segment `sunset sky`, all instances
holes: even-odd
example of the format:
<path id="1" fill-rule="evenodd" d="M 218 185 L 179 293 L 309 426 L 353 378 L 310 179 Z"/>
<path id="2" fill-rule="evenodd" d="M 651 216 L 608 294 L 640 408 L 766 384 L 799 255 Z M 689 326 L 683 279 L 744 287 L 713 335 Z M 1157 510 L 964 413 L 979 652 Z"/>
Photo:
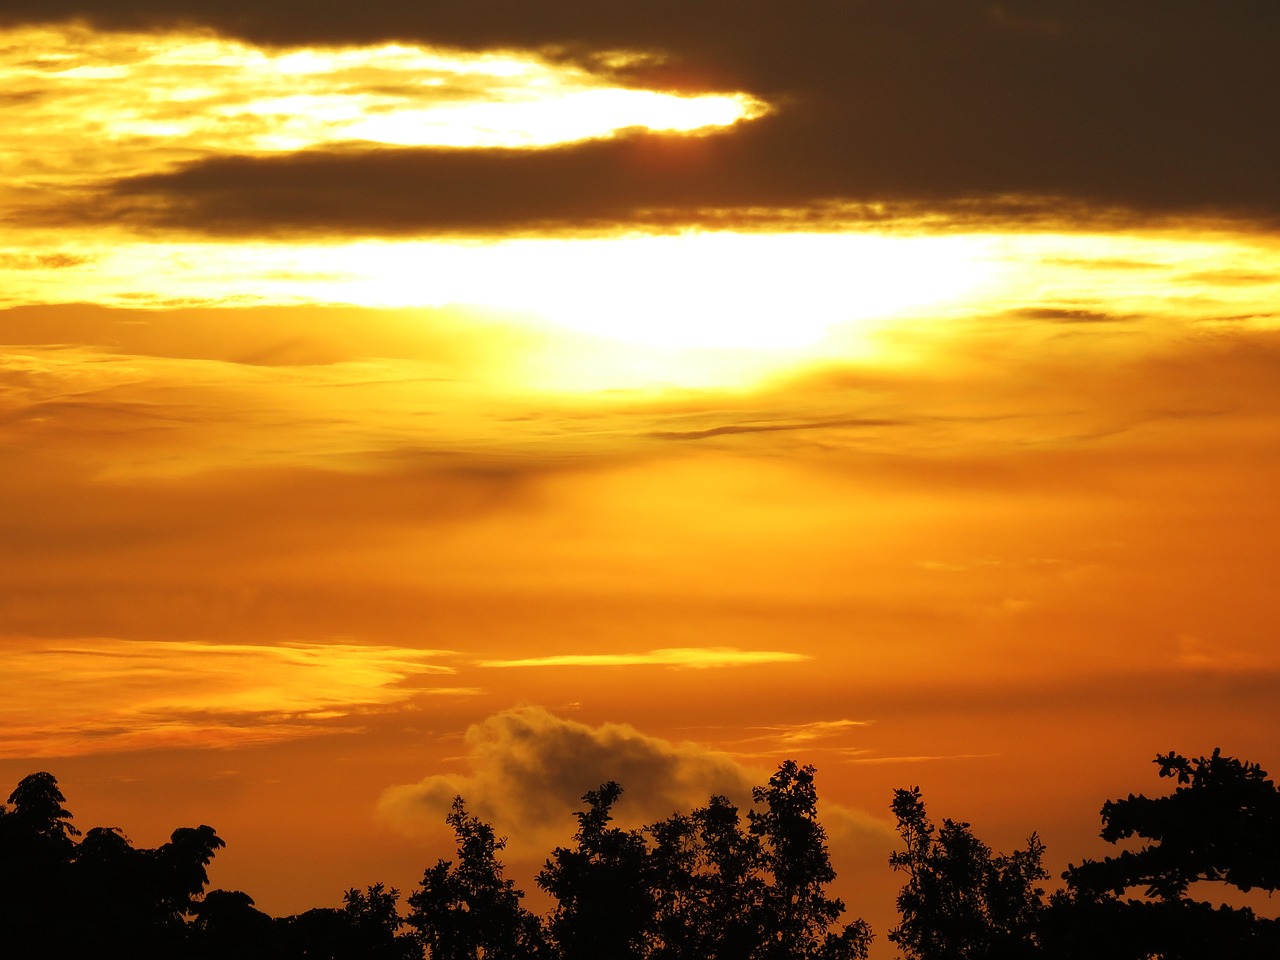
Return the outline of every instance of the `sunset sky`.
<path id="1" fill-rule="evenodd" d="M 429 3 L 274 0 L 2 0 L 0 41 L 0 793 L 36 769 L 57 775 L 79 826 L 114 825 L 145 846 L 183 825 L 212 824 L 228 844 L 211 869 L 214 886 L 243 889 L 273 915 L 339 903 L 343 889 L 382 881 L 407 891 L 449 846 L 442 819 L 455 792 L 511 839 L 506 859 L 526 889 L 543 856 L 572 833 L 577 797 L 609 778 L 624 784 L 619 818 L 636 826 L 724 792 L 741 804 L 785 757 L 815 764 L 841 895 L 875 926 L 880 957 L 893 913 L 891 791 L 919 784 L 932 816 L 970 820 L 979 836 L 1006 851 L 1038 830 L 1051 872 L 1100 851 L 1098 809 L 1106 798 L 1159 789 L 1154 754 L 1222 751 L 1280 770 L 1280 11 L 1276 2 L 880 0 L 433 0 Z"/>

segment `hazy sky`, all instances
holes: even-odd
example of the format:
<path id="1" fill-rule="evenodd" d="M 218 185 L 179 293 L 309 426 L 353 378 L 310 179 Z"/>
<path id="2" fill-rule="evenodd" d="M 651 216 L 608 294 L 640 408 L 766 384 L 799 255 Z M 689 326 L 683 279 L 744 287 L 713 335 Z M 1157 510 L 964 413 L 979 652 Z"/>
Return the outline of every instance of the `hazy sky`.
<path id="1" fill-rule="evenodd" d="M 893 913 L 891 789 L 919 784 L 933 816 L 964 819 L 1002 850 L 1039 830 L 1052 871 L 1099 851 L 1097 811 L 1105 798 L 1158 789 L 1156 751 L 1223 752 L 1280 767 L 1280 588 L 1280 18 L 1268 2 L 706 2 L 561 0 L 346 4 L 284 0 L 5 1 L 0 24 L 0 764 L 9 784 L 40 768 L 57 775 L 81 826 L 114 825 L 148 846 L 177 826 L 211 823 L 228 842 L 211 875 L 276 914 L 337 903 L 344 889 L 383 880 L 407 891 L 447 848 L 442 819 L 455 792 L 506 834 L 519 880 L 572 831 L 576 797 L 609 778 L 625 785 L 619 815 L 639 824 L 724 791 L 742 802 L 784 757 L 816 764 L 841 892 L 883 940 Z"/>

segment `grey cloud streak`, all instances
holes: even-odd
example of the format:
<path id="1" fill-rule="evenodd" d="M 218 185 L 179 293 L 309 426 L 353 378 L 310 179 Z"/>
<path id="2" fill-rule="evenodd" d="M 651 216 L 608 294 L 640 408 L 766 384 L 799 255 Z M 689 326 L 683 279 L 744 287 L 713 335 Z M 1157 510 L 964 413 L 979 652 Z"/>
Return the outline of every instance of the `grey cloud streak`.
<path id="1" fill-rule="evenodd" d="M 648 435 L 656 439 L 673 440 L 700 440 L 726 435 L 758 433 L 787 432 L 853 427 L 890 427 L 908 425 L 906 420 L 888 419 L 849 418 L 837 420 L 804 422 L 727 424 L 701 429 L 677 431 L 654 431 Z"/>
<path id="2" fill-rule="evenodd" d="M 775 206 L 830 201 L 987 202 L 1014 195 L 1050 197 L 1164 213 L 1213 212 L 1274 219 L 1280 212 L 1280 129 L 1267 119 L 1280 114 L 1280 8 L 1259 1 L 1209 6 L 1138 0 L 1121 6 L 1096 2 L 819 2 L 765 5 L 665 2 L 439 2 L 420 9 L 386 2 L 362 6 L 357 17 L 347 5 L 143 0 L 105 5 L 74 0 L 8 3 L 8 21 L 83 15 L 102 25 L 126 27 L 188 20 L 262 43 L 357 43 L 394 39 L 474 48 L 523 47 L 590 62 L 594 52 L 622 49 L 662 51 L 668 58 L 620 69 L 623 81 L 677 89 L 743 89 L 777 104 L 778 114 L 699 144 L 708 155 L 690 167 L 637 176 L 627 145 L 580 145 L 543 154 L 418 151 L 209 162 L 172 175 L 120 184 L 118 194 L 185 199 L 228 231 L 244 225 L 399 231 L 534 226 L 546 220 L 582 225 L 627 218 L 644 208 L 663 207 L 685 212 L 718 205 Z M 381 186 L 405 207 L 376 199 Z"/>

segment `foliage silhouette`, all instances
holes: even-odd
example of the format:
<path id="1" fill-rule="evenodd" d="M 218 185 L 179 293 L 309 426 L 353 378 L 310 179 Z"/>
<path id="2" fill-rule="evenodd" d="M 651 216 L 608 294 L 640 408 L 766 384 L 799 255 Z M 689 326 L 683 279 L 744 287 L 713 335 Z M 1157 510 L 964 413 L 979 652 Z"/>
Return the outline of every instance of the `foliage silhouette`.
<path id="1" fill-rule="evenodd" d="M 497 855 L 505 846 L 505 840 L 497 838 L 491 826 L 467 812 L 462 797 L 455 797 L 452 810 L 445 821 L 455 830 L 458 864 L 442 859 L 425 871 L 418 890 L 407 899 L 411 909 L 408 919 L 432 960 L 527 960 L 539 955 L 542 939 L 539 921 L 520 904 L 524 894 L 505 876 Z"/>
<path id="2" fill-rule="evenodd" d="M 378 883 L 367 887 L 364 892 L 354 888 L 345 892 L 342 912 L 351 933 L 353 960 L 404 960 L 422 955 L 417 935 L 400 932 L 407 922 L 400 916 L 398 907 L 399 891 Z"/>
<path id="3" fill-rule="evenodd" d="M 1102 808 L 1102 838 L 1113 843 L 1136 836 L 1152 842 L 1136 851 L 1127 850 L 1100 862 L 1086 861 L 1069 869 L 1066 878 L 1072 890 L 1121 894 L 1130 887 L 1146 886 L 1145 896 L 1169 900 L 1183 899 L 1193 881 L 1221 882 L 1247 891 L 1256 887 L 1273 893 L 1280 884 L 1280 793 L 1260 765 L 1222 756 L 1218 749 L 1210 756 L 1189 760 L 1173 752 L 1155 757 L 1161 778 L 1176 778 L 1178 785 L 1172 794 L 1155 798 L 1130 794 L 1127 799 L 1106 802 Z"/>
<path id="4" fill-rule="evenodd" d="M 1186 897 L 1193 883 L 1221 883 L 1244 891 L 1259 888 L 1273 894 L 1280 882 L 1280 792 L 1259 765 L 1225 757 L 1216 748 L 1210 756 L 1190 760 L 1173 752 L 1156 756 L 1160 777 L 1177 779 L 1173 793 L 1155 798 L 1131 794 L 1125 799 L 1106 802 L 1102 809 L 1102 838 L 1113 843 L 1136 837 L 1150 842 L 1138 849 L 1071 867 L 1063 874 L 1068 889 L 1055 897 L 1048 915 L 1046 937 L 1058 957 L 1096 957 L 1113 960 L 1159 956 L 1168 960 L 1193 960 L 1220 956 L 1246 960 L 1280 957 L 1280 922 L 1256 916 L 1250 908 L 1213 905 Z M 1132 888 L 1143 888 L 1144 899 L 1120 899 Z"/>
<path id="5" fill-rule="evenodd" d="M 206 867 L 223 842 L 209 826 L 175 829 L 169 842 L 153 850 L 134 848 L 119 829 L 99 827 L 89 830 L 81 841 L 54 776 L 42 771 L 23 778 L 8 799 L 13 808 L 0 807 L 0 929 L 7 944 L 23 946 L 28 955 L 56 958 L 115 952 L 144 960 L 187 956 L 191 949 L 192 918 L 208 881 Z"/>
<path id="6" fill-rule="evenodd" d="M 852 921 L 837 933 L 831 928 L 846 908 L 840 899 L 828 897 L 824 888 L 835 878 L 826 846 L 826 834 L 818 818 L 813 765 L 801 766 L 790 760 L 784 762 L 764 787 L 752 788 L 753 800 L 762 808 L 749 811 L 750 833 L 760 839 L 763 850 L 763 862 L 770 879 L 765 888 L 763 906 L 768 944 L 760 955 L 764 960 L 793 960 L 797 958 L 819 958 L 837 960 L 866 957 L 871 937 L 870 928 L 860 919 Z"/>
<path id="7" fill-rule="evenodd" d="M 763 940 L 763 906 L 764 902 L 763 851 L 759 837 L 747 831 L 737 808 L 723 796 L 712 796 L 707 806 L 686 814 L 678 814 L 644 828 L 653 841 L 647 874 L 654 902 L 654 916 L 649 938 L 649 956 L 655 960 L 690 957 L 712 960 L 750 960 Z"/>
<path id="8" fill-rule="evenodd" d="M 548 921 L 549 949 L 561 958 L 643 958 L 647 960 L 856 960 L 865 956 L 872 934 L 863 920 L 835 928 L 845 909 L 843 902 L 825 893 L 834 876 L 817 810 L 813 768 L 787 761 L 765 786 L 752 791 L 757 808 L 748 812 L 745 825 L 738 809 L 723 796 L 713 796 L 706 807 L 630 831 L 608 825 L 623 788 L 611 781 L 582 797 L 588 808 L 576 814 L 579 824 L 575 848 L 557 848 L 537 880 L 558 902 Z"/>
<path id="9" fill-rule="evenodd" d="M 62 805 L 66 799 L 61 792 L 53 775 L 46 772 L 37 772 L 22 779 L 9 796 L 8 803 L 14 805 L 9 814 L 13 819 L 10 824 L 33 837 L 58 843 L 70 843 L 72 837 L 79 836 L 81 832 L 71 824 L 72 816 Z"/>
<path id="10" fill-rule="evenodd" d="M 907 876 L 897 899 L 901 922 L 887 935 L 911 960 L 1016 960 L 1038 955 L 1037 929 L 1044 904 L 1044 890 L 1035 884 L 1048 877 L 1042 865 L 1044 846 L 1034 833 L 1028 840 L 1026 849 L 998 856 L 972 833 L 969 823 L 944 819 L 941 829 L 936 829 L 927 816 L 919 787 L 896 790 L 891 806 L 905 849 L 892 854 L 889 863 Z"/>
<path id="11" fill-rule="evenodd" d="M 267 914 L 257 910 L 251 897 L 243 891 L 212 890 L 205 895 L 194 911 L 193 928 L 193 956 L 206 960 L 220 960 L 231 957 L 241 960 L 270 960 L 281 955 L 280 945 L 283 939 L 278 930 L 282 925 Z"/>
<path id="12" fill-rule="evenodd" d="M 537 884 L 557 900 L 547 923 L 547 931 L 553 949 L 562 960 L 625 960 L 643 955 L 655 907 L 646 879 L 648 853 L 642 832 L 609 826 L 613 819 L 611 809 L 623 792 L 618 782 L 610 781 L 584 795 L 587 810 L 574 813 L 579 825 L 572 848 L 556 848 L 537 877 Z"/>
<path id="13" fill-rule="evenodd" d="M 427 869 L 403 912 L 398 891 L 376 884 L 346 891 L 342 908 L 316 908 L 291 917 L 271 918 L 243 891 L 207 890 L 209 865 L 223 842 L 209 826 L 181 827 L 156 849 L 135 848 L 119 828 L 95 827 L 79 834 L 54 776 L 38 772 L 22 779 L 0 811 L 0 955 L 53 959 L 120 955 L 139 960 L 733 960 L 864 960 L 872 934 L 862 919 L 839 925 L 845 904 L 825 892 L 834 875 L 819 815 L 813 768 L 786 761 L 754 795 L 745 817 L 725 796 L 712 796 L 706 806 L 635 829 L 619 828 L 612 814 L 623 788 L 612 780 L 585 794 L 572 844 L 552 851 L 536 881 L 556 902 L 544 920 L 529 912 L 498 858 L 506 844 L 457 797 L 446 820 L 453 830 L 458 854 Z M 1206 882 L 1272 893 L 1280 883 L 1280 792 L 1260 767 L 1215 752 L 1209 757 L 1156 756 L 1160 776 L 1177 781 L 1171 795 L 1109 801 L 1102 807 L 1103 837 L 1113 843 L 1138 838 L 1146 845 L 1067 869 L 1065 888 L 1044 901 L 1043 846 L 1034 833 L 1024 849 L 997 856 L 961 821 L 930 822 L 919 788 L 896 790 L 891 805 L 903 847 L 889 861 L 905 877 L 898 899 L 901 920 L 888 936 L 909 960 L 1273 960 L 1280 955 L 1280 923 L 1236 908 L 1189 899 Z"/>
<path id="14" fill-rule="evenodd" d="M 399 932 L 405 924 L 398 911 L 399 892 L 395 888 L 388 889 L 376 883 L 365 890 L 350 889 L 345 893 L 343 908 L 314 908 L 301 914 L 275 921 L 274 951 L 270 955 L 281 960 L 407 960 L 422 957 L 422 949 L 416 936 Z"/>

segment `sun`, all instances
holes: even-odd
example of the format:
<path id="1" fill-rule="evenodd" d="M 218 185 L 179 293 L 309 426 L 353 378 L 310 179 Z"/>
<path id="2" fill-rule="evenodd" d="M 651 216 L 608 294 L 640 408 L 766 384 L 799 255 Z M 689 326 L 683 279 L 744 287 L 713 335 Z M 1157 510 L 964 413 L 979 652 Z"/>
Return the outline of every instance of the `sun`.
<path id="1" fill-rule="evenodd" d="M 533 314 L 547 323 L 618 342 L 656 348 L 797 349 L 817 345 L 833 328 L 875 322 L 958 299 L 986 280 L 992 269 L 981 245 L 959 236 L 900 236 L 842 233 L 749 233 L 690 231 L 671 235 L 639 235 L 584 239 L 524 239 L 466 245 L 372 245 L 343 257 L 351 276 L 345 294 L 362 302 L 371 297 L 381 306 L 462 303 Z"/>

